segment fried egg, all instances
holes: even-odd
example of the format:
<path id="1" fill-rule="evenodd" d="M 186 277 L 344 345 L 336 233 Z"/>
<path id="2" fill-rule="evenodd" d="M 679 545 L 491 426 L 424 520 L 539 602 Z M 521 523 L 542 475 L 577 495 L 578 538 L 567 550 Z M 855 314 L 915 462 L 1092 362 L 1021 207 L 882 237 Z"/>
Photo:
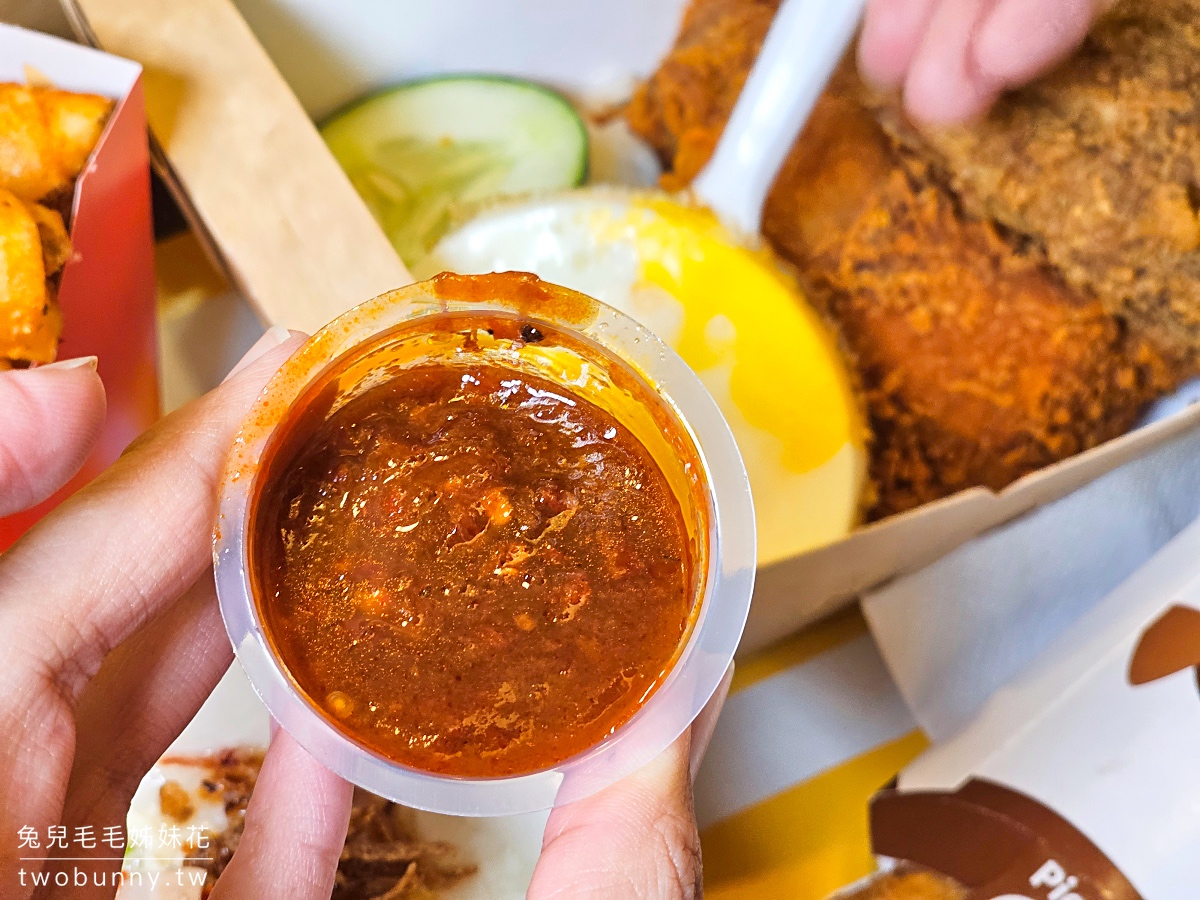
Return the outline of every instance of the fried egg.
<path id="1" fill-rule="evenodd" d="M 756 509 L 760 565 L 793 556 L 840 539 L 857 523 L 866 479 L 866 428 L 848 371 L 831 330 L 799 292 L 789 274 L 766 252 L 748 248 L 729 234 L 709 211 L 651 193 L 608 188 L 591 188 L 568 193 L 499 204 L 482 212 L 442 239 L 413 272 L 420 279 L 444 270 L 470 274 L 509 270 L 531 271 L 544 279 L 587 293 L 629 314 L 675 349 L 703 381 L 729 422 L 748 470 Z"/>

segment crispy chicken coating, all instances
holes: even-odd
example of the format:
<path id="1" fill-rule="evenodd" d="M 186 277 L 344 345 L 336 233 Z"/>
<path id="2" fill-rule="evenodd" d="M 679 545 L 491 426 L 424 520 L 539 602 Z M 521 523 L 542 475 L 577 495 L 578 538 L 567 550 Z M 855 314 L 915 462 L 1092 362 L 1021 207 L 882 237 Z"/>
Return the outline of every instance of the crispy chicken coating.
<path id="1" fill-rule="evenodd" d="M 101 135 L 115 103 L 109 98 L 92 94 L 75 93 L 51 88 L 32 88 L 44 114 L 53 147 L 61 171 L 67 174 L 71 183 L 82 172 Z"/>
<path id="2" fill-rule="evenodd" d="M 785 164 L 767 202 L 763 231 L 778 252 L 797 267 L 813 298 L 836 322 L 860 379 L 874 435 L 871 469 L 878 495 L 869 517 L 880 518 L 979 484 L 997 490 L 1025 474 L 1097 444 L 1128 429 L 1149 400 L 1175 385 L 1176 375 L 1147 342 L 1128 333 L 1118 318 L 1068 288 L 1039 258 L 1011 242 L 991 223 L 963 216 L 956 199 L 927 166 L 894 146 L 864 106 L 856 77 L 846 68 L 836 77 Z M 679 46 L 629 106 L 630 124 L 657 147 L 678 182 L 686 182 L 702 167 L 732 107 L 733 97 L 713 85 L 742 83 L 753 55 L 726 49 L 722 8 L 755 48 L 765 34 L 774 4 L 757 0 L 698 0 L 689 12 Z"/>
<path id="3" fill-rule="evenodd" d="M 1047 77 L 1004 98 L 984 121 L 966 128 L 924 130 L 919 139 L 890 108 L 885 121 L 904 142 L 945 169 L 969 210 L 1030 238 L 1073 287 L 1101 299 L 1108 310 L 1153 333 L 1162 344 L 1194 366 L 1200 353 L 1200 0 L 1122 0 L 1092 31 L 1078 55 Z"/>
<path id="4" fill-rule="evenodd" d="M 21 198 L 35 201 L 49 193 L 62 181 L 44 115 L 34 93 L 27 87 L 15 84 L 0 84 L 0 186 Z"/>
<path id="5" fill-rule="evenodd" d="M 112 101 L 100 96 L 67 92 L 47 87 L 0 83 L 0 369 L 54 361 L 63 323 L 57 301 L 57 275 L 73 252 L 60 210 L 69 210 L 74 184 L 96 144 L 113 107 Z"/>
<path id="6" fill-rule="evenodd" d="M 56 200 L 65 192 L 70 192 L 98 139 L 113 106 L 112 100 L 94 95 L 70 93 L 51 88 L 5 83 L 0 85 L 0 186 L 26 201 Z"/>
<path id="7" fill-rule="evenodd" d="M 61 318 L 51 287 L 47 281 L 47 267 L 39 230 L 39 218 L 48 223 L 57 214 L 47 210 L 37 211 L 6 190 L 0 189 L 0 369 L 33 362 L 53 362 L 61 329 Z M 62 230 L 60 219 L 56 226 Z"/>
<path id="8" fill-rule="evenodd" d="M 872 474 L 881 492 L 873 516 L 888 515 L 978 484 L 997 490 L 1023 475 L 1127 431 L 1149 398 L 1173 385 L 1170 370 L 1145 342 L 1134 339 L 1096 302 L 1080 298 L 1036 260 L 1019 253 L 989 222 L 963 218 L 950 194 L 916 164 L 902 165 L 871 119 L 853 99 L 833 93 L 825 96 L 799 149 L 789 159 L 770 200 L 764 227 L 773 244 L 799 267 L 838 324 L 855 360 L 873 426 Z"/>

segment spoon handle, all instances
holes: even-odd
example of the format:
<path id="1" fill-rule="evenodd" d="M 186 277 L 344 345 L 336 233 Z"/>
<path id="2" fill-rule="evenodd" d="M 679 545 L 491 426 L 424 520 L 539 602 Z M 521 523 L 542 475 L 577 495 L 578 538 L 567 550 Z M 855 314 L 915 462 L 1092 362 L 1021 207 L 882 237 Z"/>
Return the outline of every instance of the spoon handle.
<path id="1" fill-rule="evenodd" d="M 785 0 L 780 7 L 711 160 L 693 182 L 693 193 L 743 237 L 759 235 L 764 200 L 784 159 L 856 31 L 866 0 Z"/>

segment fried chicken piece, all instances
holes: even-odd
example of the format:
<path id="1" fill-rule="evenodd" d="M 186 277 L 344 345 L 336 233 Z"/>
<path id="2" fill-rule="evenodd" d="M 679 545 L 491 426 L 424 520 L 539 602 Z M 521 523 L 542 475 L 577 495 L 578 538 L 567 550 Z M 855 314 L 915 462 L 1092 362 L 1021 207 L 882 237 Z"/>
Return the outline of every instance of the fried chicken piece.
<path id="1" fill-rule="evenodd" d="M 632 99 L 626 113 L 632 128 L 657 150 L 668 169 L 661 182 L 666 190 L 682 189 L 697 175 L 712 153 L 769 28 L 780 0 L 697 0 L 687 7 L 676 44 L 652 78 L 642 85 Z"/>
<path id="2" fill-rule="evenodd" d="M 52 191 L 61 179 L 45 118 L 32 90 L 18 84 L 0 84 L 0 187 L 22 198 L 35 201 Z"/>
<path id="3" fill-rule="evenodd" d="M 1200 0 L 1124 0 L 1095 26 L 1078 55 L 1048 76 L 1002 99 L 986 120 L 966 128 L 925 129 L 919 139 L 891 108 L 886 122 L 902 140 L 946 169 L 969 210 L 1032 238 L 1073 287 L 1101 299 L 1109 311 L 1154 334 L 1161 344 L 1192 365 L 1200 363 L 1200 100 Z"/>
<path id="4" fill-rule="evenodd" d="M 26 208 L 36 224 L 40 240 L 46 277 L 50 279 L 60 271 L 71 257 L 73 249 L 62 216 L 57 211 L 35 203 L 26 203 Z"/>
<path id="5" fill-rule="evenodd" d="M 878 498 L 868 515 L 877 519 L 979 484 L 997 490 L 1025 474 L 1097 444 L 1128 429 L 1149 400 L 1174 386 L 1178 376 L 1146 342 L 1127 333 L 1119 320 L 1067 288 L 1053 273 L 1010 243 L 992 224 L 963 217 L 953 195 L 917 160 L 904 158 L 863 106 L 856 77 L 844 67 L 822 99 L 780 173 L 764 212 L 764 233 L 781 255 L 798 267 L 815 300 L 838 324 L 863 388 L 874 437 L 871 466 Z M 715 69 L 747 61 L 707 42 L 724 39 L 718 11 L 770 6 L 749 0 L 698 0 L 687 20 L 711 23 L 686 35 L 685 53 L 673 53 L 631 104 L 630 125 L 652 142 L 683 181 L 696 173 L 706 160 L 685 157 L 684 146 L 713 146 L 733 101 L 710 93 Z M 741 84 L 745 70 L 725 72 L 724 82 Z"/>
<path id="6" fill-rule="evenodd" d="M 48 272 L 53 275 L 55 262 L 60 264 L 57 256 L 46 257 L 40 230 L 60 231 L 65 241 L 65 232 L 61 221 L 53 211 L 27 204 L 8 191 L 0 189 L 0 368 L 54 361 L 62 324 L 52 282 L 48 280 Z"/>
<path id="7" fill-rule="evenodd" d="M 952 197 L 914 163 L 903 167 L 869 115 L 852 98 L 835 93 L 825 95 L 800 146 L 790 157 L 769 200 L 764 227 L 773 244 L 799 267 L 837 323 L 855 359 L 875 435 L 871 469 L 880 494 L 871 516 L 882 517 L 978 484 L 997 490 L 1023 475 L 1127 431 L 1147 401 L 1173 384 L 1170 371 L 1145 342 L 1134 340 L 1097 302 L 1081 299 L 1036 261 L 1019 253 L 988 223 L 961 217 Z"/>
<path id="8" fill-rule="evenodd" d="M 72 190 L 74 181 L 82 171 L 114 106 L 110 99 L 96 95 L 72 93 L 51 88 L 4 83 L 0 87 L 0 186 L 23 200 L 57 202 Z"/>
<path id="9" fill-rule="evenodd" d="M 73 252 L 61 212 L 51 206 L 69 210 L 75 180 L 84 168 L 114 106 L 111 100 L 96 95 L 77 94 L 47 87 L 0 83 L 0 368 L 52 362 L 63 327 L 57 300 L 57 275 Z"/>
<path id="10" fill-rule="evenodd" d="M 52 145 L 62 171 L 68 174 L 69 180 L 73 182 L 83 170 L 98 142 L 115 104 L 110 98 L 92 94 L 78 93 L 43 87 L 31 88 L 41 107 L 48 127 Z"/>

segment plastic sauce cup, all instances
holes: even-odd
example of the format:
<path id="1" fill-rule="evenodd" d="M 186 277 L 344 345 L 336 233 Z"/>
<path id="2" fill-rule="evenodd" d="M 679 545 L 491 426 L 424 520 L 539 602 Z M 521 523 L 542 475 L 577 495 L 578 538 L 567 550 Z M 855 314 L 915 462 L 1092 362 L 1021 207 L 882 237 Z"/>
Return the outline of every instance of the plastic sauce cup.
<path id="1" fill-rule="evenodd" d="M 590 298 L 524 274 L 506 273 L 492 276 L 436 278 L 381 295 L 338 318 L 308 341 L 273 377 L 243 423 L 219 487 L 219 511 L 214 533 L 215 577 L 223 619 L 239 661 L 270 714 L 320 762 L 352 783 L 404 805 L 451 815 L 498 816 L 530 812 L 578 801 L 629 775 L 668 748 L 693 721 L 719 686 L 741 637 L 753 589 L 756 552 L 754 516 L 748 480 L 735 441 L 715 402 L 685 363 L 651 333 L 620 312 Z M 581 368 L 594 374 L 606 359 L 653 393 L 671 431 L 691 444 L 699 523 L 696 588 L 691 624 L 664 680 L 632 716 L 592 747 L 548 769 L 505 777 L 471 778 L 434 774 L 399 764 L 360 744 L 308 698 L 279 658 L 260 618 L 249 556 L 254 498 L 263 490 L 265 454 L 276 431 L 294 420 L 308 389 L 333 372 L 353 371 L 361 386 L 381 383 L 398 358 L 386 351 L 389 333 L 421 334 L 421 320 L 449 315 L 518 317 L 522 323 L 563 333 L 588 352 L 576 360 L 532 353 L 536 373 L 576 392 Z M 352 396 L 355 384 L 338 386 Z M 655 458 L 664 471 L 672 461 Z M 372 369 L 374 353 L 383 361 Z M 608 408 L 623 421 L 616 405 Z"/>

